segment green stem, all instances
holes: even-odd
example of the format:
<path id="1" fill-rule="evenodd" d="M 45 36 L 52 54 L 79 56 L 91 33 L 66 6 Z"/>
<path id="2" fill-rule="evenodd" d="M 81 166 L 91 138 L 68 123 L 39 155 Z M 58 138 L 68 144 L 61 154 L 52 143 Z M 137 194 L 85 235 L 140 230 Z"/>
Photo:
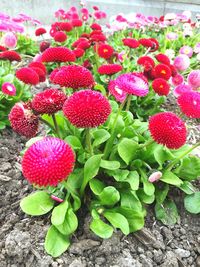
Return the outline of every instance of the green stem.
<path id="1" fill-rule="evenodd" d="M 199 146 L 200 146 L 200 142 L 199 142 L 193 146 L 183 153 L 173 161 L 167 166 L 166 170 L 171 170 L 174 166 L 176 164 L 183 158 L 196 148 Z"/>
<path id="2" fill-rule="evenodd" d="M 88 150 L 89 153 L 92 157 L 93 153 L 93 150 L 91 142 L 91 139 L 90 128 L 87 128 L 86 131 L 86 143 Z"/>
<path id="3" fill-rule="evenodd" d="M 142 145 L 140 145 L 139 149 L 143 149 L 154 143 L 154 140 L 150 139 L 152 140 L 150 140 Z"/>
<path id="4" fill-rule="evenodd" d="M 115 130 L 118 118 L 127 100 L 128 96 L 126 98 L 121 104 L 119 108 L 113 123 L 112 127 L 111 136 L 106 144 L 104 151 L 104 155 L 103 158 L 106 159 L 107 159 L 109 155 L 113 145 L 114 140 L 116 135 Z"/>
<path id="5" fill-rule="evenodd" d="M 55 131 L 58 137 L 60 138 L 59 128 L 57 122 L 55 115 L 56 114 L 52 114 L 52 117 L 54 125 Z"/>
<path id="6" fill-rule="evenodd" d="M 51 129 L 52 129 L 53 132 L 56 133 L 56 131 L 54 127 L 47 121 L 45 120 L 41 117 L 39 117 L 39 120 L 45 124 Z"/>
<path id="7" fill-rule="evenodd" d="M 132 95 L 129 95 L 127 99 L 127 102 L 126 111 L 129 111 L 130 106 L 132 98 Z"/>

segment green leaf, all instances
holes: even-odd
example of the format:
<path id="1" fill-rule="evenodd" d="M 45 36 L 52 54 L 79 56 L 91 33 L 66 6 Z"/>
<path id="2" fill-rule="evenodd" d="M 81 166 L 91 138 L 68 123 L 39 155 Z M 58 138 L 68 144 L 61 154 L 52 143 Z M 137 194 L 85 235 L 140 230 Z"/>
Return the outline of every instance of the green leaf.
<path id="1" fill-rule="evenodd" d="M 94 89 L 99 91 L 104 95 L 106 95 L 106 91 L 103 85 L 99 84 L 96 84 L 94 87 Z"/>
<path id="2" fill-rule="evenodd" d="M 184 183 L 183 182 L 180 178 L 170 171 L 166 170 L 168 171 L 165 171 L 160 179 L 162 181 L 166 183 L 172 185 L 179 186 Z"/>
<path id="3" fill-rule="evenodd" d="M 120 163 L 117 161 L 112 161 L 104 160 L 102 159 L 100 164 L 100 168 L 101 167 L 105 169 L 112 170 L 116 170 L 120 168 Z"/>
<path id="4" fill-rule="evenodd" d="M 47 192 L 43 191 L 36 191 L 36 192 L 26 197 L 21 200 L 20 205 L 21 208 L 26 214 L 35 216 L 39 216 L 47 213 L 52 209 L 54 205 L 54 201 L 51 198 Z"/>
<path id="5" fill-rule="evenodd" d="M 59 231 L 60 232 L 64 235 L 69 235 L 73 233 L 77 229 L 78 225 L 78 221 L 76 216 L 71 207 L 67 212 L 63 223 L 59 225 L 56 225 L 56 227 Z"/>
<path id="6" fill-rule="evenodd" d="M 33 138 L 31 138 L 28 142 L 27 141 L 25 145 L 26 147 L 27 148 L 28 148 L 36 142 L 43 139 L 45 137 L 38 136 Z"/>
<path id="7" fill-rule="evenodd" d="M 45 240 L 45 251 L 53 257 L 58 257 L 67 250 L 70 244 L 69 238 L 68 237 L 63 235 L 53 226 L 51 226 L 48 231 Z"/>
<path id="8" fill-rule="evenodd" d="M 0 122 L 0 130 L 3 130 L 6 126 L 7 125 L 3 122 Z"/>
<path id="9" fill-rule="evenodd" d="M 143 228 L 144 226 L 144 217 L 143 212 L 139 212 L 129 208 L 123 207 L 118 207 L 120 208 L 116 208 L 115 210 L 123 215 L 127 219 L 129 224 L 129 228 L 130 232 L 134 232 L 139 230 Z"/>
<path id="10" fill-rule="evenodd" d="M 155 210 L 156 218 L 162 222 L 163 224 L 168 225 L 172 225 L 176 223 L 179 217 L 176 205 L 175 204 L 172 200 L 165 200 L 162 204 L 158 204 L 158 202 L 155 206 Z"/>
<path id="11" fill-rule="evenodd" d="M 93 147 L 94 147 L 98 146 L 106 141 L 110 138 L 110 133 L 104 129 L 97 129 L 99 130 L 94 130 L 96 131 L 92 132 L 92 134 L 94 138 L 95 139 L 93 143 Z"/>
<path id="12" fill-rule="evenodd" d="M 162 166 L 164 162 L 169 160 L 174 159 L 174 157 L 172 153 L 166 148 L 160 145 L 161 146 L 156 147 L 156 149 L 154 151 L 154 156 L 156 161 L 157 161 L 161 168 L 162 168 Z"/>
<path id="13" fill-rule="evenodd" d="M 113 228 L 109 225 L 105 223 L 100 219 L 93 219 L 90 225 L 90 229 L 98 236 L 102 238 L 106 239 L 111 237 L 113 233 Z"/>
<path id="14" fill-rule="evenodd" d="M 66 200 L 63 202 L 53 209 L 53 210 L 51 218 L 51 223 L 56 226 L 62 224 L 64 222 L 67 210 L 69 205 L 68 206 L 68 201 Z"/>
<path id="15" fill-rule="evenodd" d="M 197 190 L 191 183 L 187 181 L 183 181 L 183 182 L 184 183 L 179 186 L 178 187 L 184 192 L 189 195 L 190 195 L 197 191 Z"/>
<path id="16" fill-rule="evenodd" d="M 113 205 L 117 203 L 120 199 L 120 195 L 118 191 L 117 191 L 115 187 L 111 186 L 106 186 L 108 187 L 105 187 L 99 195 L 100 196 L 98 196 L 100 200 L 102 205 Z"/>
<path id="17" fill-rule="evenodd" d="M 120 157 L 124 160 L 127 165 L 129 164 L 131 160 L 133 160 L 136 154 L 138 147 L 138 145 L 135 141 L 125 138 L 119 143 L 118 148 L 118 152 Z"/>
<path id="18" fill-rule="evenodd" d="M 163 184 L 162 188 L 160 188 L 156 187 L 155 195 L 156 199 L 156 201 L 158 204 L 162 204 L 165 200 L 169 191 L 169 185 L 167 184 Z"/>
<path id="19" fill-rule="evenodd" d="M 113 176 L 116 181 L 121 182 L 125 181 L 129 173 L 129 171 L 127 170 L 123 170 L 119 169 L 119 170 L 110 171 L 107 173 L 111 176 Z"/>
<path id="20" fill-rule="evenodd" d="M 2 78 L 2 79 L 3 84 L 4 82 L 8 82 L 12 83 L 14 79 L 15 76 L 12 74 L 8 74 Z"/>
<path id="21" fill-rule="evenodd" d="M 78 150 L 82 148 L 82 146 L 80 140 L 75 136 L 67 136 L 64 140 L 69 144 L 71 145 L 74 150 Z"/>
<path id="22" fill-rule="evenodd" d="M 139 199 L 134 191 L 126 191 L 120 194 L 121 203 L 121 206 L 133 209 L 134 210 L 140 212 L 142 211 L 142 205 Z"/>
<path id="23" fill-rule="evenodd" d="M 118 228 L 126 235 L 130 234 L 129 233 L 129 225 L 127 220 L 122 214 L 110 211 L 105 211 L 103 214 L 106 219 L 116 228 Z"/>
<path id="24" fill-rule="evenodd" d="M 139 174 L 135 171 L 130 171 L 127 177 L 124 181 L 125 182 L 129 183 L 132 190 L 137 190 L 139 187 Z"/>
<path id="25" fill-rule="evenodd" d="M 154 194 L 155 190 L 155 188 L 153 184 L 148 181 L 146 174 L 142 174 L 141 177 L 143 184 L 144 193 L 149 196 L 152 196 Z"/>
<path id="26" fill-rule="evenodd" d="M 200 175 L 200 158 L 194 156 L 190 156 L 183 159 L 181 165 L 175 172 L 178 176 L 185 180 L 187 180 L 189 181 L 197 179 Z"/>
<path id="27" fill-rule="evenodd" d="M 90 188 L 95 195 L 100 195 L 100 194 L 103 190 L 105 187 L 104 183 L 99 180 L 94 178 L 95 179 L 93 179 L 89 182 Z"/>
<path id="28" fill-rule="evenodd" d="M 150 195 L 145 194 L 144 190 L 142 189 L 138 189 L 137 194 L 141 202 L 148 204 L 152 204 L 153 203 L 155 199 L 155 195 L 154 194 Z"/>
<path id="29" fill-rule="evenodd" d="M 196 214 L 200 213 L 200 192 L 196 192 L 192 194 L 185 197 L 184 201 L 184 205 L 187 211 L 191 213 Z"/>
<path id="30" fill-rule="evenodd" d="M 117 133 L 122 133 L 123 129 L 124 129 L 125 125 L 123 118 L 121 115 L 119 115 L 117 121 L 114 131 L 115 135 Z"/>

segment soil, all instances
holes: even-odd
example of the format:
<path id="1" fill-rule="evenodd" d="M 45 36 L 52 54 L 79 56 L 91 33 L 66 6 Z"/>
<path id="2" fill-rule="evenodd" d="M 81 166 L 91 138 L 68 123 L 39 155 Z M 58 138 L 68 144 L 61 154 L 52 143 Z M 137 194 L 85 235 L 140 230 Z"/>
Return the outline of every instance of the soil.
<path id="1" fill-rule="evenodd" d="M 153 208 L 150 207 L 146 220 L 146 224 L 143 230 L 128 236 L 123 236 L 120 232 L 116 232 L 111 239 L 105 240 L 101 240 L 89 231 L 89 223 L 90 219 L 87 215 L 80 218 L 82 227 L 77 231 L 76 236 L 73 236 L 72 244 L 68 251 L 58 259 L 54 259 L 44 252 L 44 240 L 46 232 L 49 226 L 50 219 L 44 216 L 38 217 L 31 217 L 24 214 L 20 209 L 19 203 L 21 199 L 33 190 L 21 174 L 20 159 L 19 154 L 23 147 L 26 140 L 10 130 L 6 128 L 0 137 L 0 252 L 0 267 L 59 267 L 63 266 L 76 267 L 149 267 L 159 266 L 164 267 L 200 267 L 200 221 L 198 217 L 189 214 L 185 212 L 181 204 L 179 204 L 180 220 L 175 226 L 165 226 L 156 220 L 153 213 Z"/>

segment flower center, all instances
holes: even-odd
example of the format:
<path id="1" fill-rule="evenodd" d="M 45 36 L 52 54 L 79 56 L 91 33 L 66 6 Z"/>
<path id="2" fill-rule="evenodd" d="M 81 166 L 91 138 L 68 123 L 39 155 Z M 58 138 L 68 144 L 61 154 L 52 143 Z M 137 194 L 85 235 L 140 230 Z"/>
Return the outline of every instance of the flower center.
<path id="1" fill-rule="evenodd" d="M 104 54 L 105 53 L 108 52 L 108 49 L 103 49 Z"/>
<path id="2" fill-rule="evenodd" d="M 161 74 L 166 74 L 166 72 L 167 71 L 163 70 L 162 69 Z"/>

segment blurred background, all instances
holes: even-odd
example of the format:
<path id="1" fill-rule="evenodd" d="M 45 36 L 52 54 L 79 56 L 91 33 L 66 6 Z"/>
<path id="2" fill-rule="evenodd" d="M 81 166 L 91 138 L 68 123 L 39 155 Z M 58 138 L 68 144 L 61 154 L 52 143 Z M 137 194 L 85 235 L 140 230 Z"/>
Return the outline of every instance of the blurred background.
<path id="1" fill-rule="evenodd" d="M 101 10 L 107 13 L 108 17 L 121 13 L 127 14 L 132 12 L 141 13 L 148 15 L 160 16 L 167 13 L 172 12 L 176 13 L 181 12 L 185 10 L 191 10 L 193 17 L 200 12 L 200 0 L 162 0 L 158 1 L 154 0 L 85 0 L 87 7 L 91 7 L 95 5 L 99 6 Z M 71 6 L 80 7 L 80 0 L 8 0 L 0 0 L 0 12 L 6 13 L 11 16 L 15 16 L 20 13 L 24 13 L 31 16 L 36 19 L 40 20 L 42 24 L 46 25 L 52 23 L 54 16 L 54 12 L 60 8 L 67 9 Z"/>

